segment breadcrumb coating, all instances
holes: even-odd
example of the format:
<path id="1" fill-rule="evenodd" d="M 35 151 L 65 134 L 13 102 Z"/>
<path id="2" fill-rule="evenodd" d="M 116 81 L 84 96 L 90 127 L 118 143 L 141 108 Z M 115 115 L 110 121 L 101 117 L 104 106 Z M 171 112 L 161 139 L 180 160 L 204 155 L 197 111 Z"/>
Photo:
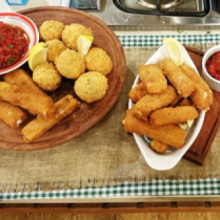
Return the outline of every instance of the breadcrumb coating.
<path id="1" fill-rule="evenodd" d="M 87 72 L 79 77 L 76 81 L 74 87 L 74 89 L 78 97 L 82 100 L 86 101 L 87 103 L 91 103 L 99 100 L 102 99 L 105 95 L 107 91 L 108 87 L 108 81 L 106 77 L 102 74 L 98 72 Z"/>
<path id="2" fill-rule="evenodd" d="M 42 38 L 46 41 L 54 39 L 61 39 L 63 28 L 64 30 L 64 24 L 62 22 L 51 20 L 47 20 L 41 24 L 40 29 L 39 27 L 40 37 Z"/>
<path id="3" fill-rule="evenodd" d="M 82 35 L 88 35 L 93 36 L 92 30 L 89 28 L 88 28 L 81 24 L 75 23 L 73 23 L 69 25 L 66 25 L 62 33 L 62 39 L 65 45 L 70 48 L 76 50 L 77 50 L 77 41 L 79 36 Z"/>
<path id="4" fill-rule="evenodd" d="M 63 42 L 57 39 L 52 39 L 54 40 L 50 40 L 46 42 L 47 46 L 48 46 L 47 53 L 47 59 L 49 62 L 53 62 L 53 63 L 55 62 L 55 58 L 63 51 L 67 48 L 66 47 L 63 43 Z"/>
<path id="5" fill-rule="evenodd" d="M 79 53 L 73 50 L 67 48 L 67 49 L 60 53 L 60 55 L 56 57 L 55 62 L 57 68 L 60 74 L 65 77 L 69 79 L 77 79 L 80 75 L 84 73 L 85 69 L 85 64 L 84 60 L 80 55 Z"/>
<path id="6" fill-rule="evenodd" d="M 62 79 L 61 75 L 58 72 L 55 67 L 52 63 L 45 62 L 43 63 L 38 65 L 35 69 L 33 73 L 33 79 L 37 84 L 39 87 L 47 91 L 52 91 L 56 89 L 60 86 Z"/>
<path id="7" fill-rule="evenodd" d="M 95 47 L 94 47 L 90 49 L 85 57 L 86 66 L 89 71 L 97 71 L 105 75 L 106 75 L 111 72 L 112 68 L 113 68 L 113 64 L 111 58 L 107 53 L 106 51 L 101 48 Z"/>

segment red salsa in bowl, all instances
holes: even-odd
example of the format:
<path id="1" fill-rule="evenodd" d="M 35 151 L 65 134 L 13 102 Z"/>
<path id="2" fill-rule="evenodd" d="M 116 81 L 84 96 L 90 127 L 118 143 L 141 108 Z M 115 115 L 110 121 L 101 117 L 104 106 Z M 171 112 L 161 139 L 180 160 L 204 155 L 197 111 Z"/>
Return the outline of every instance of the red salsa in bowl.
<path id="1" fill-rule="evenodd" d="M 220 45 L 215 45 L 210 48 L 205 52 L 203 57 L 202 60 L 202 74 L 205 80 L 208 84 L 210 88 L 218 92 L 220 92 Z"/>
<path id="2" fill-rule="evenodd" d="M 220 80 L 220 51 L 219 51 L 217 52 L 216 52 L 212 55 L 208 59 L 206 63 L 206 69 L 209 74 L 214 78 L 218 80 Z"/>
<path id="3" fill-rule="evenodd" d="M 29 52 L 34 45 L 39 41 L 39 32 L 37 27 L 33 21 L 28 17 L 18 13 L 10 12 L 0 12 L 0 75 L 8 73 L 20 67 L 27 62 L 28 58 Z"/>
<path id="4" fill-rule="evenodd" d="M 28 34 L 20 27 L 13 25 L 8 24 L 1 21 L 0 22 L 0 70 L 11 66 L 15 64 L 25 56 L 29 49 L 29 45 L 30 41 Z"/>

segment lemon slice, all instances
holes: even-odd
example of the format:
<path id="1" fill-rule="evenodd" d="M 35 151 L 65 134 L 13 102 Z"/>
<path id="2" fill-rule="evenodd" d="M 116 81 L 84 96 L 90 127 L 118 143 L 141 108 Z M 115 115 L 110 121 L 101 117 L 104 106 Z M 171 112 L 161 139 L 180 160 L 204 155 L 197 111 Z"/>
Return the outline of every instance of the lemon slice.
<path id="1" fill-rule="evenodd" d="M 180 65 L 182 65 L 185 61 L 185 56 L 184 49 L 181 43 L 175 39 L 173 38 L 164 38 L 163 41 L 163 43 L 168 53 L 170 58 L 172 59 L 175 64 L 179 66 Z"/>
<path id="2" fill-rule="evenodd" d="M 29 68 L 33 71 L 35 67 L 41 63 L 46 61 L 47 59 L 47 44 L 43 42 L 41 42 L 34 45 L 30 51 L 28 58 L 28 62 Z"/>
<path id="3" fill-rule="evenodd" d="M 94 38 L 93 36 L 87 35 L 81 35 L 78 37 L 77 44 L 77 49 L 80 55 L 83 57 L 88 53 L 88 51 L 90 48 L 93 42 Z"/>

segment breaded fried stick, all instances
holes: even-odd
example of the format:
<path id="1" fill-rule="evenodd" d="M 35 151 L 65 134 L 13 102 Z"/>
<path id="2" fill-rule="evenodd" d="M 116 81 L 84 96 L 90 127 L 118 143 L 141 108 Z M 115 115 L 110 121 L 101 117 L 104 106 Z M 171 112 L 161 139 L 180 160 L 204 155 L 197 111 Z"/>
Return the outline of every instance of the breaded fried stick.
<path id="1" fill-rule="evenodd" d="M 198 112 L 196 108 L 191 106 L 179 106 L 177 107 L 168 107 L 157 110 L 153 112 L 150 116 L 150 123 L 154 126 L 162 126 L 172 124 L 177 124 L 187 122 L 188 120 L 192 120 L 198 117 Z"/>
<path id="2" fill-rule="evenodd" d="M 123 121 L 124 128 L 126 132 L 131 133 L 135 133 L 141 135 L 145 135 L 150 138 L 154 139 L 170 146 L 172 146 L 176 148 L 181 148 L 183 147 L 186 136 L 186 131 L 179 127 L 180 126 L 170 125 L 159 127 L 155 127 L 151 125 L 148 121 L 141 120 L 134 116 L 133 112 L 130 109 L 126 111 L 126 115 Z"/>
<path id="3" fill-rule="evenodd" d="M 152 94 L 156 93 L 160 93 L 166 89 L 167 87 L 167 81 L 165 77 L 161 68 L 156 64 L 150 64 L 148 65 L 140 65 L 138 69 L 139 75 L 141 80 L 144 84 L 148 93 L 152 93 Z"/>
<path id="4" fill-rule="evenodd" d="M 183 97 L 185 98 L 191 95 L 194 90 L 195 90 L 195 86 L 192 80 L 182 72 L 180 68 L 170 59 L 169 58 L 165 58 L 162 62 L 161 64 L 161 68 L 163 69 L 165 77 L 166 75 L 172 85 L 176 88 L 178 93 Z"/>
<path id="5" fill-rule="evenodd" d="M 0 101 L 0 119 L 6 123 L 8 125 L 13 128 L 15 128 L 19 127 L 19 125 L 26 121 L 27 117 L 27 114 L 22 110 L 18 107 L 11 105 L 11 104 L 4 101 Z"/>
<path id="6" fill-rule="evenodd" d="M 194 103 L 195 103 L 196 107 L 200 109 L 207 110 L 209 109 L 213 101 L 213 93 L 206 82 L 202 79 L 202 77 L 197 74 L 195 70 L 190 67 L 186 65 L 181 65 L 180 68 L 184 73 L 186 75 L 193 81 L 196 89 L 195 90 L 190 96 Z"/>
<path id="7" fill-rule="evenodd" d="M 151 148 L 156 152 L 161 154 L 166 152 L 169 148 L 169 147 L 168 145 L 156 140 L 152 140 L 150 144 Z"/>
<path id="8" fill-rule="evenodd" d="M 4 80 L 4 81 L 10 84 L 13 84 L 17 86 L 23 90 L 27 91 L 28 92 L 32 92 L 46 96 L 47 96 L 36 84 L 31 77 L 25 70 L 21 69 L 17 69 L 3 76 Z"/>
<path id="9" fill-rule="evenodd" d="M 51 109 L 53 108 L 54 104 L 54 103 L 51 97 L 34 93 L 28 92 L 15 85 L 12 85 L 6 82 L 0 82 L 0 97 L 1 99 L 10 103 L 13 105 L 21 107 L 27 110 L 32 114 L 35 115 L 40 114 L 45 116 L 49 113 L 51 113 Z"/>
<path id="10" fill-rule="evenodd" d="M 166 90 L 162 93 L 158 94 L 148 94 L 141 98 L 137 103 L 133 105 L 132 109 L 137 117 L 144 119 L 145 118 L 153 111 L 157 109 L 161 108 L 170 104 L 174 102 L 178 97 L 178 95 L 176 91 L 172 86 L 168 86 Z"/>
<path id="11" fill-rule="evenodd" d="M 136 103 L 138 101 L 144 96 L 148 93 L 143 82 L 139 82 L 141 83 L 138 83 L 135 87 L 130 90 L 128 95 L 129 97 L 132 101 L 132 102 Z"/>
<path id="12" fill-rule="evenodd" d="M 22 133 L 24 136 L 25 141 L 30 142 L 41 136 L 55 125 L 65 117 L 70 114 L 79 106 L 79 102 L 75 99 L 71 96 L 73 95 L 68 94 L 61 99 L 55 103 L 55 113 L 54 117 L 47 118 L 40 116 L 30 122 L 22 129 Z"/>

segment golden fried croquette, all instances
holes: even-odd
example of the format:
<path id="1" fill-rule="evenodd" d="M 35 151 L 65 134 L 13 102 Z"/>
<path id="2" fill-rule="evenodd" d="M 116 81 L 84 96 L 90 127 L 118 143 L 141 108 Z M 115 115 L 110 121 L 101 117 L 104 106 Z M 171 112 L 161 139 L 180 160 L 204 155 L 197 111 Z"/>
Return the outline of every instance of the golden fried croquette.
<path id="1" fill-rule="evenodd" d="M 73 23 L 69 25 L 66 25 L 62 33 L 62 39 L 65 45 L 70 48 L 76 50 L 77 50 L 77 41 L 79 36 L 82 35 L 88 35 L 93 36 L 92 30 L 89 28 L 88 28 L 81 24 L 75 23 Z"/>
<path id="2" fill-rule="evenodd" d="M 47 47 L 48 45 L 47 54 L 47 60 L 50 62 L 55 62 L 55 58 L 63 51 L 67 48 L 66 47 L 63 42 L 57 39 L 53 39 L 53 40 L 46 41 Z"/>
<path id="3" fill-rule="evenodd" d="M 153 112 L 150 116 L 150 123 L 154 126 L 162 126 L 172 124 L 180 124 L 188 121 L 189 120 L 193 120 L 198 117 L 198 112 L 196 108 L 192 106 L 179 106 L 177 107 L 168 107 L 157 110 Z"/>
<path id="4" fill-rule="evenodd" d="M 61 75 L 69 79 L 77 79 L 85 70 L 85 64 L 84 60 L 80 55 L 79 53 L 75 51 L 68 48 L 67 49 L 60 53 L 60 55 L 55 58 L 55 62 L 57 69 Z"/>
<path id="5" fill-rule="evenodd" d="M 150 64 L 146 65 L 140 65 L 138 69 L 138 72 L 141 80 L 144 84 L 148 93 L 160 93 L 167 88 L 167 81 L 164 75 L 162 70 L 159 65 L 155 64 Z"/>
<path id="6" fill-rule="evenodd" d="M 40 27 L 39 30 L 41 38 L 42 38 L 46 41 L 54 39 L 61 39 L 63 28 L 64 30 L 64 24 L 62 22 L 53 20 L 47 20 L 43 22 Z"/>
<path id="7" fill-rule="evenodd" d="M 111 72 L 112 68 L 113 68 L 113 64 L 111 58 L 107 53 L 106 51 L 101 48 L 95 47 L 94 47 L 90 49 L 85 57 L 86 67 L 89 71 L 97 71 L 105 75 L 106 75 Z"/>
<path id="8" fill-rule="evenodd" d="M 195 90 L 195 86 L 192 80 L 182 72 L 180 68 L 170 59 L 168 58 L 164 58 L 161 64 L 161 66 L 164 72 L 164 74 L 168 79 L 170 82 L 177 90 L 180 95 L 185 98 L 191 95 Z"/>
<path id="9" fill-rule="evenodd" d="M 52 91 L 56 89 L 60 86 L 62 78 L 62 77 L 58 72 L 56 68 L 52 63 L 45 62 L 40 64 L 34 69 L 33 75 L 33 79 L 39 87 L 47 91 Z"/>
<path id="10" fill-rule="evenodd" d="M 104 97 L 107 91 L 108 87 L 108 81 L 106 77 L 102 74 L 98 72 L 87 72 L 79 77 L 76 81 L 74 87 L 74 89 L 78 97 L 83 100 L 87 102 L 87 103 L 91 103 L 99 100 Z"/>

